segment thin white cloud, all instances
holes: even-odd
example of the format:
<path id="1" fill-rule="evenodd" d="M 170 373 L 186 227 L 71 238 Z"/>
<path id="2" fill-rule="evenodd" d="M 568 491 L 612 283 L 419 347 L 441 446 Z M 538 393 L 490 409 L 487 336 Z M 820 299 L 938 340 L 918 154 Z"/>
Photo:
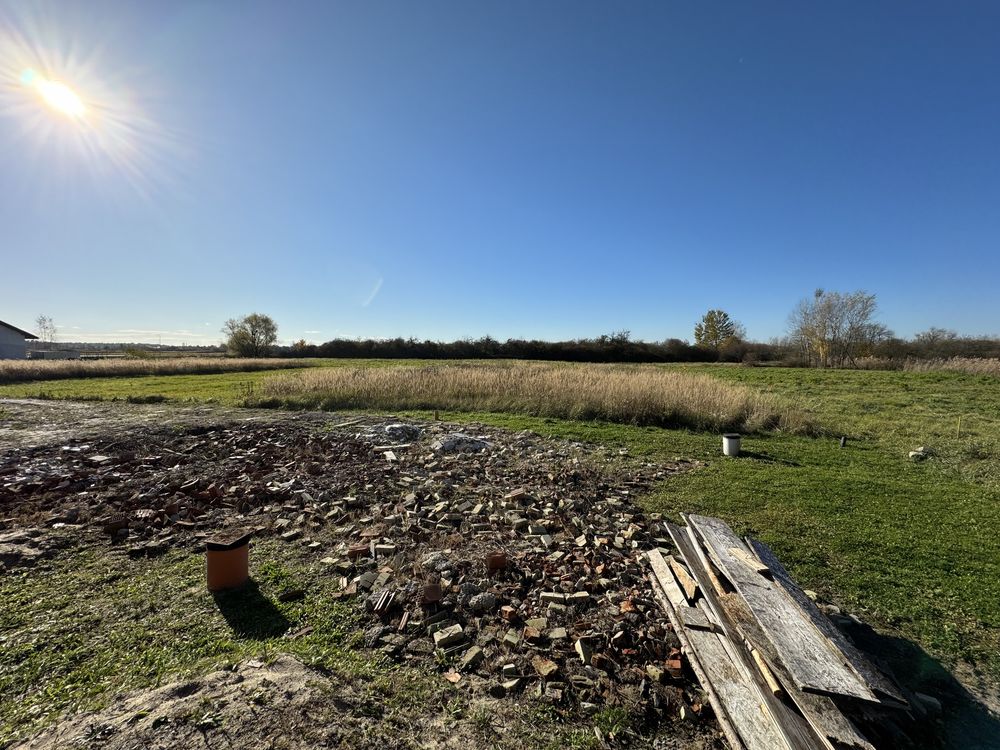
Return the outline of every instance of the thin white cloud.
<path id="1" fill-rule="evenodd" d="M 307 334 L 317 334 L 322 332 L 319 330 L 304 330 L 303 332 Z"/>
<path id="2" fill-rule="evenodd" d="M 379 277 L 372 291 L 366 300 L 362 303 L 362 307 L 366 307 L 370 305 L 377 295 L 382 287 L 384 279 L 383 277 Z"/>

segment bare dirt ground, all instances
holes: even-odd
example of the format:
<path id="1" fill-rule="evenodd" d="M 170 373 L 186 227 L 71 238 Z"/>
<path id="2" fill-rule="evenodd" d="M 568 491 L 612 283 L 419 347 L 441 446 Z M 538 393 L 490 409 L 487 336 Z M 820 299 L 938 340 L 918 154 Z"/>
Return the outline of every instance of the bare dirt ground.
<path id="1" fill-rule="evenodd" d="M 18 750 L 61 750 L 65 748 L 100 748 L 104 750 L 199 750 L 308 750 L 312 748 L 377 748 L 418 747 L 439 750 L 464 750 L 491 745 L 482 743 L 482 722 L 487 721 L 491 732 L 502 736 L 508 725 L 516 725 L 516 706 L 497 707 L 497 701 L 484 695 L 473 699 L 469 711 L 475 722 L 438 714 L 425 715 L 407 723 L 405 729 L 382 722 L 361 691 L 333 681 L 284 654 L 268 665 L 256 659 L 191 680 L 183 680 L 156 689 L 123 696 L 104 712 L 77 714 L 14 748 Z M 671 737 L 661 737 L 654 746 L 663 750 L 711 747 L 709 742 L 689 727 L 682 727 Z"/>
<path id="2" fill-rule="evenodd" d="M 205 405 L 146 405 L 117 402 L 85 402 L 20 399 L 0 399 L 0 450 L 49 446 L 67 442 L 78 443 L 96 439 L 105 440 L 111 436 L 138 435 L 172 430 L 179 432 L 193 428 L 225 424 L 248 424 L 281 421 L 326 421 L 323 414 L 305 414 L 291 415 L 271 410 L 254 410 Z"/>
<path id="3" fill-rule="evenodd" d="M 455 685 L 463 700 L 460 712 L 420 705 L 401 715 L 374 707 L 362 680 L 343 680 L 287 657 L 251 659 L 205 677 L 117 695 L 96 713 L 68 714 L 39 734 L 18 737 L 16 748 L 125 748 L 488 747 L 557 746 L 568 736 L 576 747 L 716 748 L 722 742 L 709 708 L 688 670 L 676 667 L 677 645 L 665 616 L 649 598 L 641 552 L 661 542 L 659 519 L 646 516 L 632 501 L 659 479 L 694 466 L 685 461 L 654 465 L 595 448 L 474 425 L 402 422 L 393 419 L 198 407 L 0 400 L 0 567 L 30 576 L 61 556 L 93 548 L 123 559 L 154 559 L 167 553 L 201 555 L 206 537 L 251 529 L 258 540 L 310 560 L 317 586 L 281 594 L 306 601 L 325 585 L 336 589 L 329 599 L 349 603 L 363 617 L 358 652 Z M 288 638 L 307 637 L 317 624 L 308 620 L 283 624 Z M 235 636 L 259 637 L 227 612 Z M 500 569 L 489 571 L 486 560 L 494 552 L 504 556 Z M 27 629 L 7 639 L 12 643 L 32 637 Z"/>

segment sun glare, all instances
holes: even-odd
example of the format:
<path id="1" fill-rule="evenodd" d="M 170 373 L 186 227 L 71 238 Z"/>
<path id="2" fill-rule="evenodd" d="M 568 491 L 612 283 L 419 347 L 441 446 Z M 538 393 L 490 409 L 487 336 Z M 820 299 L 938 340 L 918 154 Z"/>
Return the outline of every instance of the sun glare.
<path id="1" fill-rule="evenodd" d="M 22 82 L 36 90 L 44 101 L 54 110 L 72 118 L 79 118 L 83 116 L 86 110 L 85 106 L 82 100 L 70 87 L 63 83 L 49 80 L 29 69 L 24 71 L 21 76 Z"/>
<path id="2" fill-rule="evenodd" d="M 32 3 L 24 3 L 9 17 L 0 0 L 0 125 L 14 119 L 18 125 L 12 132 L 25 159 L 39 159 L 39 175 L 53 176 L 52 186 L 65 184 L 54 176 L 78 179 L 80 169 L 89 173 L 98 190 L 123 197 L 130 192 L 147 200 L 160 189 L 174 190 L 187 165 L 185 159 L 194 147 L 177 131 L 152 116 L 159 98 L 150 92 L 160 89 L 154 76 L 140 66 L 125 66 L 103 47 L 100 39 L 86 41 L 60 31 L 37 16 Z"/>

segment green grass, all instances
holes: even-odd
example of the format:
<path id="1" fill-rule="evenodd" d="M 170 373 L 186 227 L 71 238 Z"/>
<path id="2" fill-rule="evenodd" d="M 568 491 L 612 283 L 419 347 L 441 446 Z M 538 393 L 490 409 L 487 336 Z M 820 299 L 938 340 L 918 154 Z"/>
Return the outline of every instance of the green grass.
<path id="1" fill-rule="evenodd" d="M 738 531 L 752 533 L 771 545 L 800 582 L 890 632 L 910 640 L 950 668 L 965 662 L 995 686 L 1000 683 L 1000 450 L 995 437 L 1000 426 L 1000 382 L 995 378 L 954 373 L 829 371 L 685 365 L 684 370 L 697 371 L 780 395 L 815 415 L 831 436 L 816 438 L 773 433 L 746 436 L 743 448 L 749 455 L 734 460 L 721 457 L 719 435 L 606 423 L 571 422 L 510 414 L 446 413 L 441 418 L 457 421 L 478 420 L 515 430 L 532 429 L 541 434 L 608 445 L 659 460 L 682 456 L 704 460 L 706 467 L 669 480 L 643 501 L 647 508 L 677 517 L 682 512 L 702 512 L 725 517 Z M 170 398 L 239 403 L 239 384 L 271 373 L 148 379 L 132 383 L 64 382 L 0 388 L 0 397 L 21 389 L 46 390 L 63 398 L 163 394 Z M 936 454 L 923 464 L 910 461 L 906 453 L 921 444 Z M 839 448 L 836 436 L 848 435 L 847 448 Z M 912 674 L 916 685 L 925 676 Z"/>
<path id="2" fill-rule="evenodd" d="M 50 570 L 7 574 L 0 579 L 0 712 L 0 745 L 15 735 L 49 722 L 63 712 L 100 708 L 113 692 L 155 685 L 169 678 L 203 673 L 222 664 L 279 651 L 294 653 L 306 662 L 347 675 L 381 676 L 388 672 L 386 665 L 365 659 L 353 649 L 359 617 L 353 605 L 332 600 L 332 577 L 319 574 L 300 557 L 289 556 L 290 546 L 263 541 L 254 545 L 254 576 L 260 596 L 221 595 L 218 603 L 205 588 L 203 556 L 178 550 L 158 559 L 131 560 L 90 547 L 57 557 Z M 299 602 L 276 603 L 279 592 L 292 586 L 309 586 L 309 595 Z M 311 634 L 292 640 L 282 639 L 283 632 L 307 625 L 315 627 Z"/>
<path id="3" fill-rule="evenodd" d="M 685 370 L 702 372 L 733 382 L 751 386 L 787 398 L 816 416 L 834 433 L 867 438 L 886 449 L 903 454 L 919 446 L 927 446 L 935 452 L 935 463 L 957 470 L 969 480 L 1000 487 L 1000 442 L 996 439 L 1000 426 L 1000 379 L 991 376 L 946 372 L 863 371 L 703 366 L 688 366 Z"/>
<path id="4" fill-rule="evenodd" d="M 262 371 L 191 375 L 85 378 L 27 382 L 0 386 L 0 398 L 31 398 L 151 402 L 162 401 L 211 403 L 234 406 L 239 406 L 255 395 L 263 379 L 284 373 L 295 372 L 294 368 Z M 421 364 L 425 361 L 417 360 L 324 359 L 313 361 L 317 367 L 384 367 L 405 364 Z"/>

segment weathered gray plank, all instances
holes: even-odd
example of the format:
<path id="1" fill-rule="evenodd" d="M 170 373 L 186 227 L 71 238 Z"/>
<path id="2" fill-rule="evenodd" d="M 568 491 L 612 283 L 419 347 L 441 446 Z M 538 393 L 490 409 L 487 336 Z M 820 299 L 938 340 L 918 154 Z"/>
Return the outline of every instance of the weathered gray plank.
<path id="1" fill-rule="evenodd" d="M 718 598 L 726 616 L 753 646 L 758 658 L 762 660 L 807 721 L 829 750 L 839 746 L 860 748 L 864 750 L 874 750 L 868 741 L 839 709 L 831 698 L 820 694 L 804 692 L 797 689 L 790 675 L 777 657 L 773 646 L 765 636 L 750 612 L 744 600 L 735 592 Z"/>
<path id="2" fill-rule="evenodd" d="M 679 606 L 677 610 L 684 625 L 687 628 L 699 629 L 713 631 L 717 629 L 704 612 L 696 607 Z"/>
<path id="3" fill-rule="evenodd" d="M 771 571 L 775 581 L 780 584 L 824 636 L 826 636 L 841 653 L 852 668 L 876 694 L 898 703 L 905 707 L 908 702 L 892 681 L 867 659 L 816 606 L 796 583 L 769 547 L 758 540 L 749 537 L 748 542 L 757 556 Z"/>
<path id="4" fill-rule="evenodd" d="M 748 749 L 753 750 L 775 750 L 779 748 L 797 749 L 785 740 L 770 713 L 762 702 L 758 691 L 748 683 L 742 670 L 730 657 L 722 641 L 724 636 L 703 630 L 687 629 L 686 635 L 706 670 L 708 676 Z"/>
<path id="5" fill-rule="evenodd" d="M 824 750 L 827 746 L 801 716 L 779 699 L 774 696 L 753 660 L 749 650 L 744 644 L 738 628 L 728 617 L 720 599 L 737 594 L 717 594 L 715 588 L 708 582 L 710 566 L 690 527 L 686 530 L 668 523 L 668 532 L 702 591 L 703 599 L 698 603 L 712 614 L 712 619 L 726 637 L 721 641 L 735 664 L 743 671 L 745 678 L 753 684 L 761 703 L 772 717 L 779 729 L 786 745 L 797 750 Z"/>
<path id="6" fill-rule="evenodd" d="M 746 603 L 794 681 L 795 686 L 801 690 L 852 697 L 875 702 L 879 700 L 867 685 L 847 663 L 842 653 L 830 643 L 779 585 L 752 571 L 729 552 L 730 548 L 745 548 L 744 544 L 722 520 L 692 514 L 687 517 L 688 524 L 705 542 L 719 568 Z"/>
<path id="7" fill-rule="evenodd" d="M 720 636 L 710 631 L 684 628 L 678 608 L 672 603 L 683 595 L 671 571 L 658 551 L 652 550 L 646 554 L 652 569 L 650 579 L 654 595 L 667 613 L 692 667 L 708 695 L 724 733 L 734 750 L 796 750 L 785 742 L 773 719 L 760 702 L 759 697 L 724 648 Z M 704 611 L 697 609 L 706 623 L 708 619 Z M 684 609 L 692 609 L 683 604 L 679 604 Z"/>
<path id="8" fill-rule="evenodd" d="M 659 552 L 654 550 L 647 553 L 652 570 L 649 576 L 652 591 L 660 606 L 667 614 L 691 666 L 708 697 L 724 735 L 727 739 L 732 750 L 746 750 L 742 741 L 739 733 L 730 720 L 726 706 L 710 681 L 697 653 L 692 646 L 685 630 L 674 609 L 673 600 L 683 602 L 683 595 Z"/>

